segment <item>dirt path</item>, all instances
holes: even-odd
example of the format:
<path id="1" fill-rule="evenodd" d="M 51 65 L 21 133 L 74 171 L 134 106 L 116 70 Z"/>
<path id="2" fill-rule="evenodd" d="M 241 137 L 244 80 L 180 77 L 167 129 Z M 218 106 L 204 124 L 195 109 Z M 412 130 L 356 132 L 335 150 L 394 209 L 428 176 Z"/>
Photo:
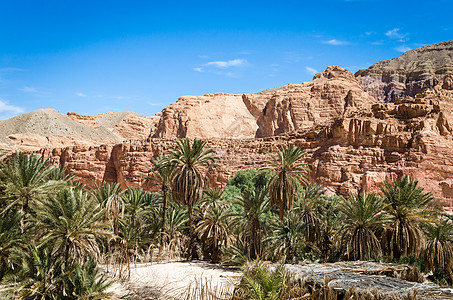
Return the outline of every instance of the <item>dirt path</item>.
<path id="1" fill-rule="evenodd" d="M 192 284 L 203 282 L 208 282 L 210 286 L 214 288 L 217 286 L 224 289 L 231 289 L 231 283 L 240 276 L 239 271 L 217 265 L 199 261 L 192 261 L 188 262 L 175 262 L 156 264 L 139 264 L 135 267 L 131 267 L 131 277 L 129 281 L 124 283 L 115 282 L 108 291 L 114 293 L 115 298 L 127 297 L 125 299 L 169 299 L 169 295 L 177 296 L 182 293 Z"/>

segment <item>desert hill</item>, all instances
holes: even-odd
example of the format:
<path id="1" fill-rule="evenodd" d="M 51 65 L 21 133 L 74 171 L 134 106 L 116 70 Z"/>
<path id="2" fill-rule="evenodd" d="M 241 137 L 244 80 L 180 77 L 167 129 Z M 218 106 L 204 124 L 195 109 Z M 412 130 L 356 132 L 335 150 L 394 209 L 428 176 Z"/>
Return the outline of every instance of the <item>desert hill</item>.
<path id="1" fill-rule="evenodd" d="M 55 148 L 76 145 L 89 145 L 112 144 L 119 143 L 129 138 L 143 139 L 147 137 L 153 123 L 153 118 L 147 118 L 130 111 L 113 112 L 95 116 L 85 116 L 74 113 L 62 114 L 51 108 L 40 109 L 14 117 L 10 119 L 0 121 L 0 147 L 4 150 L 13 150 L 34 151 L 44 148 Z"/>

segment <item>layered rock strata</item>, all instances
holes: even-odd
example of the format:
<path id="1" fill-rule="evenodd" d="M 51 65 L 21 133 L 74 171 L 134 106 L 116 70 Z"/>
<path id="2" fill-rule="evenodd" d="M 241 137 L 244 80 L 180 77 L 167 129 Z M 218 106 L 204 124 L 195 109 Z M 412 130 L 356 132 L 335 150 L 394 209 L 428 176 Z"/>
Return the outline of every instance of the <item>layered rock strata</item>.
<path id="1" fill-rule="evenodd" d="M 432 88 L 439 84 L 447 74 L 453 74 L 453 41 L 447 41 L 411 50 L 394 59 L 382 61 L 376 63 L 367 69 L 360 70 L 355 74 L 367 92 L 381 102 L 393 102 L 401 96 L 414 96 L 427 88 Z"/>
<path id="2" fill-rule="evenodd" d="M 311 170 L 309 176 L 310 181 L 319 183 L 342 195 L 361 190 L 378 191 L 384 180 L 391 180 L 407 174 L 419 181 L 421 185 L 438 197 L 449 201 L 453 196 L 453 91 L 442 89 L 444 85 L 442 81 L 435 89 L 430 89 L 414 97 L 404 97 L 393 103 L 373 103 L 369 109 L 347 114 L 339 114 L 335 117 L 326 118 L 324 122 L 272 137 L 249 139 L 208 139 L 208 146 L 216 151 L 219 161 L 220 167 L 210 175 L 210 184 L 216 186 L 223 186 L 235 172 L 246 169 L 261 167 L 267 158 L 267 153 L 275 152 L 279 145 L 297 145 L 306 151 L 306 160 Z M 164 153 L 174 143 L 175 139 L 150 138 L 146 141 L 133 141 L 115 145 L 95 147 L 68 147 L 61 149 L 43 150 L 42 154 L 49 157 L 55 163 L 63 163 L 80 180 L 87 184 L 102 180 L 130 185 L 148 186 L 143 177 L 148 171 L 150 159 Z"/>

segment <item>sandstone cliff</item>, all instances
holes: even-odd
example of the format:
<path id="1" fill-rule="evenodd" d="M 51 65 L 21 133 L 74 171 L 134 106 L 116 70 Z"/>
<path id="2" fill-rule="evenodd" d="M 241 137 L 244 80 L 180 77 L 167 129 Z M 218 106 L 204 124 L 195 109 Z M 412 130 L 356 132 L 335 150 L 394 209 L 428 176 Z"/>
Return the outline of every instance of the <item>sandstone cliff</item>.
<path id="1" fill-rule="evenodd" d="M 151 132 L 150 138 L 181 138 L 188 137 L 211 138 L 253 138 L 257 129 L 256 121 L 253 116 L 248 110 L 242 99 L 242 95 L 235 95 L 219 93 L 202 96 L 188 96 L 180 97 L 176 103 L 170 105 L 163 110 L 158 123 L 156 130 Z"/>
<path id="2" fill-rule="evenodd" d="M 70 119 L 85 125 L 95 128 L 104 128 L 123 139 L 144 139 L 148 137 L 151 131 L 154 131 L 160 116 L 158 115 L 151 117 L 146 117 L 131 111 L 119 111 L 115 112 L 109 112 L 104 114 L 94 115 L 83 115 L 73 112 L 69 112 L 67 115 Z"/>
<path id="3" fill-rule="evenodd" d="M 447 74 L 453 74 L 453 41 L 448 41 L 423 47 L 409 51 L 396 58 L 379 62 L 364 70 L 360 70 L 355 74 L 364 87 L 367 92 L 378 100 L 384 102 L 392 102 L 402 96 L 413 96 L 427 88 L 432 88 L 438 84 Z"/>
<path id="4" fill-rule="evenodd" d="M 446 53 L 452 43 L 447 42 L 411 51 L 397 59 L 372 65 L 371 69 L 359 71 L 355 76 L 343 68 L 334 66 L 314 76 L 313 81 L 299 84 L 291 84 L 254 94 L 234 95 L 219 93 L 202 96 L 184 96 L 151 119 L 128 112 L 109 113 L 96 116 L 83 116 L 73 113 L 68 114 L 74 123 L 94 131 L 103 130 L 108 136 L 132 138 L 122 142 L 107 142 L 102 145 L 78 143 L 74 140 L 69 145 L 48 147 L 38 151 L 56 164 L 63 164 L 81 181 L 89 185 L 102 180 L 129 185 L 148 187 L 144 179 L 150 159 L 164 153 L 179 137 L 198 137 L 208 140 L 208 146 L 215 150 L 220 160 L 220 167 L 209 176 L 211 185 L 222 186 L 236 171 L 262 166 L 268 152 L 275 152 L 280 144 L 298 145 L 306 151 L 306 162 L 310 164 L 310 181 L 319 183 L 342 195 L 359 190 L 377 191 L 384 180 L 397 178 L 407 174 L 416 179 L 429 191 L 453 204 L 453 76 L 450 72 L 450 54 Z M 432 58 L 432 69 L 415 60 Z M 29 144 L 42 145 L 50 139 L 47 135 L 43 141 L 29 139 Z M 388 88 L 402 83 L 400 93 Z M 6 142 L 11 142 L 15 133 L 10 133 Z M 385 79 L 389 74 L 394 77 Z"/>
<path id="5" fill-rule="evenodd" d="M 208 146 L 214 149 L 220 160 L 220 166 L 210 177 L 211 184 L 215 186 L 223 186 L 230 176 L 240 170 L 263 166 L 263 161 L 267 159 L 266 153 L 275 152 L 280 144 L 297 145 L 306 150 L 306 162 L 310 163 L 310 181 L 324 185 L 333 191 L 344 195 L 359 190 L 378 191 L 384 180 L 397 178 L 406 173 L 420 181 L 420 184 L 437 197 L 453 202 L 453 91 L 444 89 L 444 81 L 434 88 L 412 97 L 404 97 L 393 103 L 379 103 L 375 101 L 368 110 L 354 111 L 354 113 L 338 113 L 319 124 L 316 123 L 272 137 L 244 139 L 208 139 Z M 61 149 L 43 150 L 42 154 L 51 158 L 52 162 L 65 164 L 78 179 L 87 184 L 102 180 L 130 185 L 148 186 L 143 176 L 147 171 L 150 159 L 164 153 L 174 143 L 175 139 L 150 138 L 146 141 L 132 141 L 115 145 L 92 147 L 68 147 Z"/>

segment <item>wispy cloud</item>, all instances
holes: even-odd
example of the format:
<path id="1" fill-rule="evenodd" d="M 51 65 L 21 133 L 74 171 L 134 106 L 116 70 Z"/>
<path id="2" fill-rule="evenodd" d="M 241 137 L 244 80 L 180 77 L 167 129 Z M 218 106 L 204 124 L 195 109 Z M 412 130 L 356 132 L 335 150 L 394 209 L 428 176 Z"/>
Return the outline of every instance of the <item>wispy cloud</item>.
<path id="1" fill-rule="evenodd" d="M 0 68 L 0 72 L 18 72 L 25 71 L 24 69 L 13 67 L 6 67 L 4 68 Z"/>
<path id="2" fill-rule="evenodd" d="M 235 59 L 222 61 L 213 61 L 207 62 L 198 67 L 194 67 L 193 70 L 201 73 L 205 72 L 209 72 L 214 73 L 220 75 L 224 75 L 228 77 L 236 78 L 240 77 L 238 73 L 232 70 L 248 66 L 251 64 L 245 59 L 240 59 L 239 58 Z"/>
<path id="3" fill-rule="evenodd" d="M 33 87 L 29 86 L 25 86 L 21 88 L 19 88 L 19 91 L 36 95 L 37 96 L 50 94 L 49 93 L 48 91 L 44 91 L 40 89 Z"/>
<path id="4" fill-rule="evenodd" d="M 5 119 L 5 118 L 9 118 L 18 114 L 20 114 L 24 112 L 24 109 L 20 107 L 12 105 L 9 104 L 8 101 L 5 100 L 0 98 L 0 118 Z"/>
<path id="5" fill-rule="evenodd" d="M 39 93 L 39 91 L 35 88 L 27 86 L 20 88 L 19 90 L 23 92 L 32 93 Z"/>
<path id="6" fill-rule="evenodd" d="M 76 95 L 80 97 L 87 97 L 87 95 L 81 92 L 77 92 Z"/>
<path id="7" fill-rule="evenodd" d="M 345 45 L 350 44 L 346 41 L 343 41 L 335 39 L 330 39 L 332 40 L 323 41 L 322 43 L 330 45 L 339 46 L 341 45 Z"/>
<path id="8" fill-rule="evenodd" d="M 155 102 L 149 102 L 147 103 L 151 106 L 164 106 L 164 104 L 163 103 Z"/>
<path id="9" fill-rule="evenodd" d="M 389 30 L 384 34 L 388 37 L 392 39 L 396 39 L 402 42 L 406 41 L 408 39 L 407 37 L 408 35 L 409 34 L 400 32 L 400 28 L 396 28 Z"/>
<path id="10" fill-rule="evenodd" d="M 403 52 L 402 53 L 406 52 L 410 50 L 411 50 L 413 49 L 409 47 L 404 45 L 402 45 L 395 48 L 395 50 L 399 52 Z"/>
<path id="11" fill-rule="evenodd" d="M 307 66 L 306 65 L 305 69 L 307 72 L 313 76 L 319 72 L 315 69 L 311 67 Z"/>
<path id="12" fill-rule="evenodd" d="M 222 61 L 212 61 L 204 64 L 204 66 L 213 66 L 219 68 L 239 67 L 249 64 L 248 63 L 248 61 L 244 59 L 232 59 L 234 60 Z"/>

